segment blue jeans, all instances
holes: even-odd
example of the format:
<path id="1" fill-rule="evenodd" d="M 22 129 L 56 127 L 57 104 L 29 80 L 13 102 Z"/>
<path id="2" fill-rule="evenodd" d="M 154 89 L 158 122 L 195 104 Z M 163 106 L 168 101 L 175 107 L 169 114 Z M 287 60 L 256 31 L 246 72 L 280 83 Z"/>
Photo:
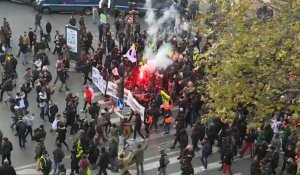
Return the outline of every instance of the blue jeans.
<path id="1" fill-rule="evenodd" d="M 158 175 L 162 175 L 160 174 L 166 175 L 166 167 L 161 167 L 158 173 Z"/>
<path id="2" fill-rule="evenodd" d="M 115 157 L 110 157 L 110 161 L 112 170 L 115 171 L 117 170 L 117 158 Z"/>
<path id="3" fill-rule="evenodd" d="M 45 107 L 40 107 L 40 115 L 41 119 L 45 120 L 44 116 L 45 114 Z"/>
<path id="4" fill-rule="evenodd" d="M 23 65 L 28 64 L 27 59 L 27 54 L 29 53 L 25 53 L 21 52 L 20 54 L 21 60 Z"/>
<path id="5" fill-rule="evenodd" d="M 164 129 L 165 133 L 169 133 L 170 131 L 170 124 L 166 124 L 165 122 L 164 127 Z"/>
<path id="6" fill-rule="evenodd" d="M 54 173 L 58 173 L 58 168 L 60 164 L 60 162 L 55 162 L 54 160 Z"/>
<path id="7" fill-rule="evenodd" d="M 207 169 L 208 160 L 207 162 L 208 159 L 208 156 L 204 155 L 203 154 L 202 152 L 201 161 L 205 169 Z"/>

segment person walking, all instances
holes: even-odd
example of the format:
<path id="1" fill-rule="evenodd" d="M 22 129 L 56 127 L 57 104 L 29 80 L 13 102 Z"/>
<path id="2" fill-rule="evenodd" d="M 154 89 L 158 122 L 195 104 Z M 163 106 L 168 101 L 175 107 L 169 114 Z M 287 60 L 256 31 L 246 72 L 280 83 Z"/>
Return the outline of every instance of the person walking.
<path id="1" fill-rule="evenodd" d="M 293 146 L 289 144 L 288 144 L 286 149 L 284 151 L 283 159 L 283 163 L 280 173 L 281 174 L 283 173 L 285 169 L 287 164 L 288 164 L 288 160 L 290 159 L 294 160 L 292 159 L 295 159 L 295 151 L 293 150 Z"/>
<path id="2" fill-rule="evenodd" d="M 230 175 L 233 175 L 233 171 L 232 173 L 231 167 L 233 156 L 232 152 L 228 151 L 225 153 L 223 164 L 223 175 L 226 175 L 228 169 Z"/>
<path id="3" fill-rule="evenodd" d="M 22 149 L 22 147 L 25 148 L 25 141 L 26 143 L 25 137 L 26 139 L 25 135 L 27 130 L 27 122 L 22 118 L 17 122 L 16 127 L 17 133 L 19 140 L 19 145 Z"/>
<path id="4" fill-rule="evenodd" d="M 203 142 L 201 143 L 203 147 L 202 146 L 202 150 L 201 161 L 204 167 L 204 169 L 207 169 L 208 162 L 208 158 L 211 153 L 212 155 L 212 146 L 207 138 L 204 138 Z"/>
<path id="5" fill-rule="evenodd" d="M 82 175 L 91 175 L 89 164 L 88 158 L 86 157 L 89 157 L 85 154 L 82 154 L 82 157 L 79 163 L 79 174 Z"/>
<path id="6" fill-rule="evenodd" d="M 49 174 L 51 171 L 52 162 L 48 155 L 47 156 L 47 151 L 43 151 L 42 155 L 38 158 L 37 165 L 38 163 L 37 168 L 37 169 L 42 171 L 43 175 L 49 175 Z"/>
<path id="7" fill-rule="evenodd" d="M 135 122 L 134 131 L 134 135 L 132 139 L 133 140 L 137 139 L 136 138 L 136 133 L 138 133 L 144 141 L 145 138 L 141 132 L 142 122 L 140 114 L 135 114 Z"/>
<path id="8" fill-rule="evenodd" d="M 101 150 L 99 158 L 99 162 L 98 164 L 100 168 L 98 174 L 99 175 L 107 175 L 107 170 L 106 170 L 108 167 L 109 162 L 110 162 L 109 158 L 109 154 L 105 149 L 105 147 L 102 147 Z"/>
<path id="9" fill-rule="evenodd" d="M 40 12 L 36 12 L 35 19 L 35 28 L 34 32 L 36 32 L 37 28 L 38 26 L 42 32 L 43 30 L 41 26 L 41 24 L 42 14 Z"/>
<path id="10" fill-rule="evenodd" d="M 38 96 L 39 100 L 40 114 L 40 118 L 45 121 L 45 117 L 44 119 L 47 103 L 46 104 L 47 96 L 47 95 L 45 91 L 40 91 L 42 92 L 39 92 Z"/>
<path id="11" fill-rule="evenodd" d="M 144 152 L 147 148 L 147 146 L 146 142 L 144 142 L 144 146 L 143 146 L 140 144 L 137 145 L 137 148 L 135 152 L 134 153 L 134 157 L 133 155 L 136 165 L 137 175 L 141 174 L 140 173 L 140 167 L 141 169 L 141 173 L 144 174 L 143 161 L 144 163 Z"/>
<path id="12" fill-rule="evenodd" d="M 180 132 L 180 137 L 179 141 L 181 149 L 180 156 L 176 159 L 180 160 L 179 159 L 183 158 L 182 155 L 183 151 L 187 146 L 189 141 L 188 140 L 188 135 L 186 130 L 184 129 L 183 128 Z"/>
<path id="13" fill-rule="evenodd" d="M 70 90 L 67 85 L 66 81 L 68 78 L 66 70 L 64 66 L 60 66 L 57 71 L 58 76 L 60 81 L 61 81 L 61 85 L 59 89 L 59 92 L 62 92 L 63 85 L 64 86 L 66 91 L 69 91 Z"/>
<path id="14" fill-rule="evenodd" d="M 250 148 L 250 153 L 251 157 L 254 157 L 253 144 L 256 138 L 256 134 L 251 130 L 249 129 L 247 132 L 246 136 L 245 134 L 245 141 L 246 141 L 243 147 L 240 152 L 240 156 L 243 157 L 247 149 Z"/>
<path id="15" fill-rule="evenodd" d="M 52 26 L 50 22 L 49 21 L 48 19 L 46 25 L 45 29 L 46 27 L 46 32 L 48 40 L 48 42 L 51 42 L 51 36 Z"/>
<path id="16" fill-rule="evenodd" d="M 267 152 L 265 158 L 267 162 L 268 164 L 269 162 L 270 167 L 270 171 L 271 171 L 273 175 L 276 175 L 276 170 L 274 170 L 278 167 L 279 157 L 280 156 L 279 153 L 273 145 L 269 145 L 269 149 L 268 147 Z"/>
<path id="17" fill-rule="evenodd" d="M 99 13 L 98 9 L 95 5 L 95 7 L 93 7 L 93 24 L 94 24 L 98 25 L 99 21 L 98 23 L 99 19 L 98 21 Z"/>
<path id="18" fill-rule="evenodd" d="M 53 123 L 55 119 L 55 117 L 59 110 L 57 104 L 55 103 L 51 100 L 49 102 L 49 116 L 48 114 L 49 118 L 48 119 L 50 123 Z"/>
<path id="19" fill-rule="evenodd" d="M 3 138 L 3 134 L 0 128 L 0 154 L 2 154 L 2 146 Z"/>
<path id="20" fill-rule="evenodd" d="M 164 131 L 165 131 L 164 135 L 169 134 L 170 133 L 170 129 L 171 127 L 170 126 L 172 121 L 170 113 L 167 113 L 164 119 Z"/>
<path id="21" fill-rule="evenodd" d="M 2 166 L 4 163 L 4 161 L 6 158 L 11 166 L 11 153 L 13 149 L 13 145 L 12 144 L 7 137 L 3 137 L 2 150 Z"/>
<path id="22" fill-rule="evenodd" d="M 195 124 L 194 126 L 193 124 L 191 137 L 192 141 L 192 144 L 195 151 L 198 151 L 199 150 L 198 143 L 200 139 L 201 134 L 200 127 L 198 124 Z M 204 128 L 204 132 L 203 134 L 205 134 L 205 130 Z"/>
<path id="23" fill-rule="evenodd" d="M 32 129 L 34 118 L 34 114 L 30 114 L 30 112 L 28 111 L 25 112 L 24 120 L 26 121 L 27 125 L 27 131 L 25 135 L 25 140 L 28 134 L 30 134 L 31 138 L 32 141 L 33 139 L 33 135 L 32 133 L 33 129 Z"/>
<path id="24" fill-rule="evenodd" d="M 20 54 L 21 60 L 23 65 L 28 64 L 30 63 L 27 62 L 28 52 L 28 46 L 26 44 L 22 43 L 19 44 L 20 50 Z"/>
<path id="25" fill-rule="evenodd" d="M 56 142 L 57 140 L 60 145 L 63 143 L 66 147 L 68 151 L 69 149 L 69 148 L 66 142 L 65 142 L 67 130 L 63 123 L 62 122 L 60 123 L 59 124 L 56 131 L 57 133 L 57 137 Z"/>
<path id="26" fill-rule="evenodd" d="M 80 28 L 83 27 L 85 27 L 85 22 L 83 16 L 84 15 L 80 15 L 79 22 Z"/>
<path id="27" fill-rule="evenodd" d="M 167 159 L 167 154 L 163 151 L 165 150 L 160 150 L 160 157 L 159 162 L 158 175 L 166 175 L 166 170 L 167 166 L 169 163 L 170 162 L 168 158 Z"/>
<path id="28" fill-rule="evenodd" d="M 58 173 L 58 168 L 62 162 L 64 157 L 65 157 L 65 155 L 62 149 L 61 150 L 61 145 L 62 144 L 58 143 L 57 142 L 56 147 L 53 152 L 54 168 L 54 174 Z"/>
<path id="29" fill-rule="evenodd" d="M 86 85 L 87 83 L 88 80 L 90 83 L 93 83 L 92 79 L 89 77 L 89 75 L 92 70 L 92 62 L 89 60 L 87 60 L 84 65 L 83 67 L 84 81 L 83 85 Z"/>
<path id="30" fill-rule="evenodd" d="M 118 172 L 117 164 L 118 152 L 118 141 L 117 143 L 116 139 L 111 139 L 109 146 L 109 155 L 111 167 L 111 172 Z"/>
<path id="31" fill-rule="evenodd" d="M 87 106 L 87 104 L 90 104 L 90 106 L 94 97 L 93 90 L 94 89 L 92 89 L 87 85 L 85 85 L 84 94 L 84 101 L 85 99 L 84 104 L 84 106 L 82 110 L 81 111 L 81 112 L 85 111 L 85 110 Z"/>

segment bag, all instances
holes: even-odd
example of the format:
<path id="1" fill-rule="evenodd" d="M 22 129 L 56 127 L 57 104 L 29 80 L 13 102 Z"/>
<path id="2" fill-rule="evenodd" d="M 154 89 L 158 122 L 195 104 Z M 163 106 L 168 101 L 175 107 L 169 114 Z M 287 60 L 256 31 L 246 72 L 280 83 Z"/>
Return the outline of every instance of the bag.
<path id="1" fill-rule="evenodd" d="M 124 167 L 124 161 L 122 160 L 118 160 L 118 167 L 119 169 L 123 169 Z"/>
<path id="2" fill-rule="evenodd" d="M 164 158 L 164 165 L 168 165 L 170 162 L 169 158 L 166 156 Z"/>
<path id="3" fill-rule="evenodd" d="M 46 170 L 48 170 L 50 172 L 52 168 L 52 160 L 47 156 L 45 156 L 46 164 L 46 168 L 45 166 Z"/>
<path id="4" fill-rule="evenodd" d="M 36 169 L 37 171 L 41 170 L 41 164 L 40 159 L 37 159 L 36 165 Z"/>
<path id="5" fill-rule="evenodd" d="M 9 142 L 10 147 L 10 151 L 13 151 L 13 146 L 11 142 Z"/>
<path id="6" fill-rule="evenodd" d="M 57 128 L 57 126 L 58 120 L 54 120 L 52 124 L 52 130 L 54 130 L 54 132 Z"/>

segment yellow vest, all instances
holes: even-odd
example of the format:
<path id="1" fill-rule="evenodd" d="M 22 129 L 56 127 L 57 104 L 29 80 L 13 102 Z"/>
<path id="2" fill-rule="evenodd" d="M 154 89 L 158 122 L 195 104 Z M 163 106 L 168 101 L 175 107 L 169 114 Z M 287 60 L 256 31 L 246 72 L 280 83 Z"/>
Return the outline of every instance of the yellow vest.
<path id="1" fill-rule="evenodd" d="M 77 144 L 76 157 L 76 158 L 80 158 L 83 153 L 83 151 L 80 139 L 78 139 L 76 143 Z"/>

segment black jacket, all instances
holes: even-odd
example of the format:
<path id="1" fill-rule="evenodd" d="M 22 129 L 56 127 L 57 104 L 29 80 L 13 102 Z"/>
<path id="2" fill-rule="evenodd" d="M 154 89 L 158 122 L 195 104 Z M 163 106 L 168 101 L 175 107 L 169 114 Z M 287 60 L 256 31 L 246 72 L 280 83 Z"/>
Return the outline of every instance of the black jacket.
<path id="1" fill-rule="evenodd" d="M 2 155 L 9 155 L 13 149 L 12 143 L 10 142 L 6 142 L 8 143 L 3 143 L 2 148 Z"/>
<path id="2" fill-rule="evenodd" d="M 54 162 L 62 162 L 63 158 L 65 157 L 64 153 L 61 148 L 56 148 L 53 152 L 53 156 Z"/>
<path id="3" fill-rule="evenodd" d="M 4 165 L 0 167 L 0 175 L 16 175 L 16 172 L 13 166 L 9 165 Z"/>
<path id="4" fill-rule="evenodd" d="M 56 104 L 55 104 L 51 106 L 50 106 L 49 110 L 50 114 L 54 114 L 58 113 L 58 108 Z"/>
<path id="5" fill-rule="evenodd" d="M 106 168 L 107 168 L 110 161 L 109 156 L 109 155 L 106 151 L 101 153 L 100 152 L 99 163 L 98 165 L 101 167 Z"/>
<path id="6" fill-rule="evenodd" d="M 52 29 L 52 27 L 51 23 L 47 22 L 46 27 L 46 31 L 47 33 L 51 33 Z"/>

